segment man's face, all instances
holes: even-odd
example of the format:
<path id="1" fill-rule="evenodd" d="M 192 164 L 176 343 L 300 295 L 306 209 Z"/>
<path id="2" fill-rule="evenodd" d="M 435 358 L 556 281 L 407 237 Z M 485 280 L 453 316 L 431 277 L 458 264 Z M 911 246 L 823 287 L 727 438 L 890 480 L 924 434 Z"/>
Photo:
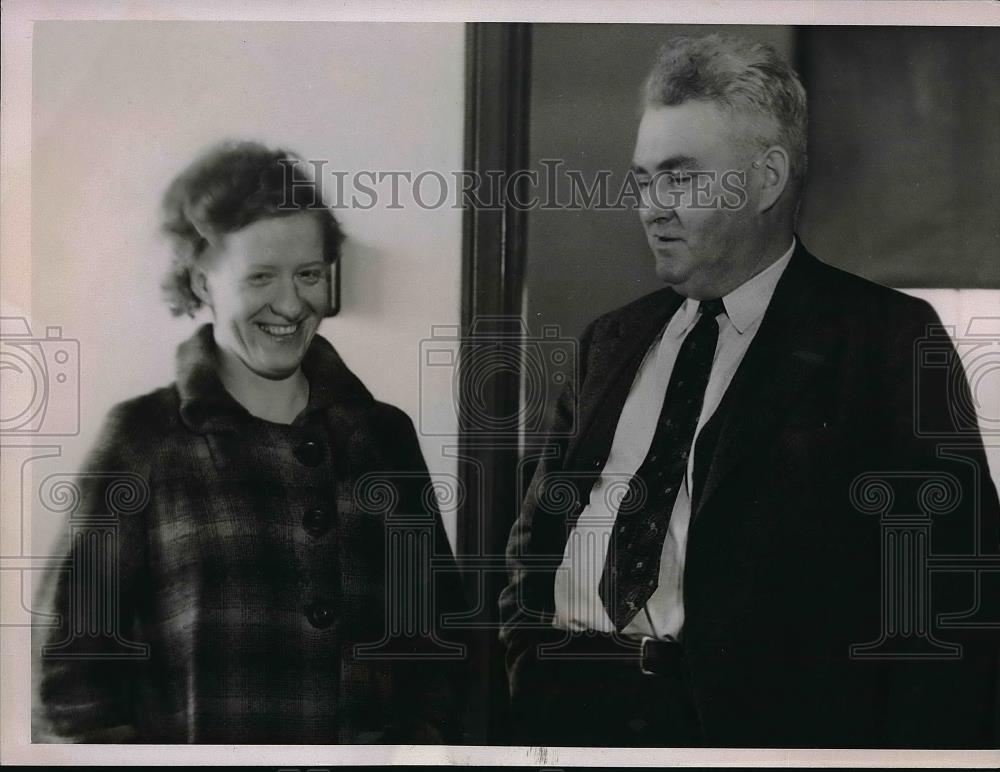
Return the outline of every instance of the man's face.
<path id="1" fill-rule="evenodd" d="M 681 294 L 699 299 L 721 296 L 742 282 L 749 262 L 760 257 L 753 254 L 755 201 L 750 186 L 744 183 L 753 172 L 747 151 L 732 139 L 744 126 L 711 103 L 691 101 L 674 106 L 652 106 L 646 109 L 639 126 L 632 167 L 644 193 L 639 215 L 654 255 L 657 276 Z"/>

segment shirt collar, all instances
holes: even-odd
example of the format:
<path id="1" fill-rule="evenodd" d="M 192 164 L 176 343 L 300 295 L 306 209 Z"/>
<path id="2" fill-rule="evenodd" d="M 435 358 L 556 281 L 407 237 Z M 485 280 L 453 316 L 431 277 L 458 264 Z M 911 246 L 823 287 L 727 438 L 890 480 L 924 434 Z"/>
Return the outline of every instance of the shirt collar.
<path id="1" fill-rule="evenodd" d="M 182 419 L 192 428 L 199 431 L 234 429 L 242 422 L 251 418 L 250 414 L 224 387 L 217 371 L 217 349 L 214 339 L 212 324 L 205 324 L 177 348 L 177 389 L 180 396 L 180 411 Z M 331 344 L 319 335 L 315 334 L 301 364 L 310 386 L 308 404 L 296 421 L 315 411 L 324 410 L 339 402 L 352 400 L 373 401 L 373 397 L 357 377 L 348 369 Z"/>
<path id="2" fill-rule="evenodd" d="M 791 245 L 782 257 L 723 297 L 726 313 L 733 327 L 742 335 L 762 318 L 782 274 L 790 261 L 796 245 L 796 240 L 793 236 Z M 687 297 L 667 326 L 667 334 L 679 338 L 696 320 L 699 301 Z"/>

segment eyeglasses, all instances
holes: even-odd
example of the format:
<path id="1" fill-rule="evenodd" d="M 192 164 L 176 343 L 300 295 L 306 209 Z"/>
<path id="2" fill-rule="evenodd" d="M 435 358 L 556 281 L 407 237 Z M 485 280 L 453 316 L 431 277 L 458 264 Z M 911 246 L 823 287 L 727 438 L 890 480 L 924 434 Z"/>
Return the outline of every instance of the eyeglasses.
<path id="1" fill-rule="evenodd" d="M 747 167 L 759 170 L 763 165 L 762 158 L 755 158 L 748 165 L 720 172 L 713 170 L 659 170 L 648 176 L 633 169 L 630 173 L 634 176 L 644 200 L 644 206 L 666 209 L 671 209 L 683 206 L 710 207 L 715 205 L 720 196 L 733 202 L 729 205 L 736 208 L 741 200 L 739 193 L 746 184 Z"/>

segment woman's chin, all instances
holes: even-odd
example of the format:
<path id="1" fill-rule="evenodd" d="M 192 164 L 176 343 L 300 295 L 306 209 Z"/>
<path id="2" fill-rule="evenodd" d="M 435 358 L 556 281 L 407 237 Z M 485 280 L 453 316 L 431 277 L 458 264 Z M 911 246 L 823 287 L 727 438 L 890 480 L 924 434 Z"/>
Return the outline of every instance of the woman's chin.
<path id="1" fill-rule="evenodd" d="M 271 380 L 282 380 L 295 374 L 299 369 L 306 350 L 297 348 L 277 351 L 268 350 L 269 347 L 254 347 L 242 350 L 238 358 L 244 367 L 255 375 Z"/>
<path id="2" fill-rule="evenodd" d="M 272 380 L 283 380 L 295 374 L 299 369 L 302 360 L 301 357 L 296 359 L 291 359 L 279 362 L 272 361 L 258 361 L 247 363 L 248 368 L 258 376 Z"/>
<path id="3" fill-rule="evenodd" d="M 250 350 L 244 358 L 244 363 L 254 372 L 263 377 L 271 379 L 281 379 L 286 378 L 297 372 L 308 348 L 312 335 L 305 336 L 300 332 L 286 340 L 264 340 Z"/>

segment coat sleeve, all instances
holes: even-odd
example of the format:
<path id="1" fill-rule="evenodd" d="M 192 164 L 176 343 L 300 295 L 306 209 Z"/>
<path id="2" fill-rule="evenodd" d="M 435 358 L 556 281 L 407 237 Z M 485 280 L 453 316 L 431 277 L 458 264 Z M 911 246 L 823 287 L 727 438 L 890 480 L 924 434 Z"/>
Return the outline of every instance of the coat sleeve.
<path id="1" fill-rule="evenodd" d="M 393 637 L 386 652 L 392 659 L 393 696 L 392 713 L 384 741 L 392 743 L 457 744 L 463 740 L 464 686 L 470 680 L 466 671 L 468 660 L 468 637 L 448 624 L 448 617 L 465 613 L 468 608 L 456 562 L 441 517 L 435 492 L 412 421 L 403 413 L 394 409 L 389 435 L 399 451 L 394 470 L 387 471 L 390 481 L 394 476 L 402 511 L 406 516 L 405 530 L 410 531 L 414 525 L 426 541 L 417 536 L 419 556 L 401 550 L 397 566 L 389 568 L 410 588 L 430 587 L 426 594 L 403 591 L 402 607 L 392 609 L 390 616 L 400 620 L 409 619 L 420 630 L 415 632 L 411 624 L 401 622 L 400 629 L 389 633 Z M 401 604 L 393 595 L 391 582 L 387 582 L 387 604 Z M 418 608 L 407 607 L 419 596 Z"/>
<path id="2" fill-rule="evenodd" d="M 135 619 L 145 542 L 141 514 L 149 499 L 148 475 L 140 471 L 132 447 L 127 409 L 120 405 L 112 410 L 81 472 L 68 480 L 64 489 L 74 503 L 54 554 L 62 555 L 37 587 L 35 608 L 45 610 L 51 621 L 32 630 L 32 669 L 33 689 L 32 734 L 34 742 L 115 742 L 133 740 L 135 733 L 129 686 L 148 657 L 148 648 L 135 640 Z"/>
<path id="3" fill-rule="evenodd" d="M 997 556 L 1000 551 L 1000 507 L 976 419 L 973 399 L 960 356 L 944 332 L 936 312 L 921 300 L 898 330 L 884 361 L 889 362 L 886 405 L 892 418 L 890 452 L 886 466 L 892 470 L 958 482 L 939 514 L 934 514 L 931 527 L 931 556 Z M 997 595 L 1000 585 L 996 573 L 942 570 L 930 574 L 930 625 L 934 635 L 947 642 L 961 644 L 961 656 L 954 659 L 888 660 L 887 738 L 890 745 L 909 747 L 998 747 L 1000 632 L 995 629 Z M 941 623 L 943 616 L 968 611 L 978 599 L 979 610 L 966 628 Z M 973 621 L 977 617 L 983 622 L 993 622 L 994 628 Z"/>
<path id="4" fill-rule="evenodd" d="M 555 566 L 561 558 L 542 545 L 562 542 L 556 536 L 565 525 L 564 514 L 551 511 L 542 503 L 546 498 L 543 482 L 564 468 L 570 428 L 577 425 L 577 394 L 586 377 L 586 365 L 597 322 L 589 324 L 581 337 L 578 352 L 577 380 L 569 379 L 558 398 L 550 418 L 546 450 L 550 452 L 538 462 L 519 514 L 512 528 L 506 550 L 508 582 L 499 599 L 500 623 L 500 640 L 506 648 L 506 664 L 513 716 L 544 714 L 544 703 L 553 693 L 554 686 L 548 682 L 551 673 L 538 658 L 538 644 L 559 640 L 564 634 L 551 627 L 554 613 L 552 596 Z"/>

